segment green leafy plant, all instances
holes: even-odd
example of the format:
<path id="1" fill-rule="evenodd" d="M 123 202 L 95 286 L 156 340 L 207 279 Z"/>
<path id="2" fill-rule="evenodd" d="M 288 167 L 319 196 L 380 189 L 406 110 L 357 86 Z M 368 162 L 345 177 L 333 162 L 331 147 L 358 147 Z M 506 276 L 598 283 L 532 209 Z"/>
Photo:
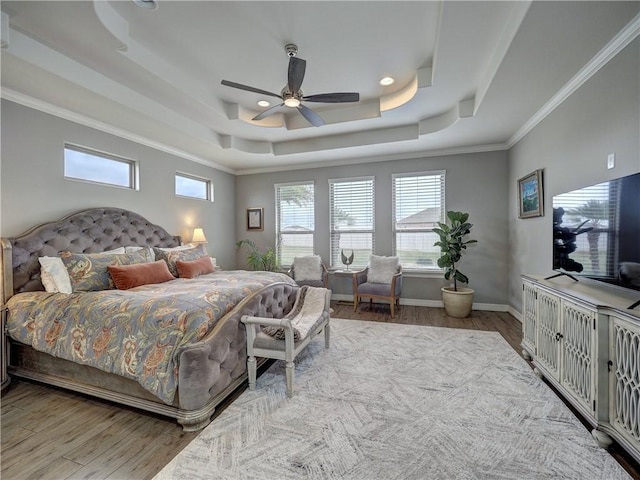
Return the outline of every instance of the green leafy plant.
<path id="1" fill-rule="evenodd" d="M 445 271 L 444 278 L 447 280 L 453 280 L 454 286 L 454 290 L 457 291 L 457 282 L 468 284 L 469 280 L 468 277 L 458 270 L 457 265 L 468 245 L 478 241 L 470 239 L 465 240 L 473 225 L 467 222 L 469 214 L 455 211 L 448 211 L 447 215 L 450 225 L 444 223 L 438 222 L 439 228 L 434 228 L 434 232 L 439 236 L 440 240 L 433 245 L 439 246 L 441 251 L 441 255 L 437 262 L 438 266 Z"/>
<path id="2" fill-rule="evenodd" d="M 248 251 L 247 259 L 247 263 L 252 270 L 259 271 L 279 271 L 280 267 L 275 250 L 269 247 L 266 251 L 262 252 L 253 241 L 246 239 L 236 242 L 237 248 L 247 247 Z"/>

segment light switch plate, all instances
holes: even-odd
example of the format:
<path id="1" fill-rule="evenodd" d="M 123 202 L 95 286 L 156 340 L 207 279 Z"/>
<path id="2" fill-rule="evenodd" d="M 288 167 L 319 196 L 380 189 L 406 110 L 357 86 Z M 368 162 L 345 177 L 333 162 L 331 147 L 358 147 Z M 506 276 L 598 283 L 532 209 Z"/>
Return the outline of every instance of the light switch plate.
<path id="1" fill-rule="evenodd" d="M 615 166 L 615 153 L 610 153 L 607 158 L 607 168 L 609 169 L 613 169 Z"/>

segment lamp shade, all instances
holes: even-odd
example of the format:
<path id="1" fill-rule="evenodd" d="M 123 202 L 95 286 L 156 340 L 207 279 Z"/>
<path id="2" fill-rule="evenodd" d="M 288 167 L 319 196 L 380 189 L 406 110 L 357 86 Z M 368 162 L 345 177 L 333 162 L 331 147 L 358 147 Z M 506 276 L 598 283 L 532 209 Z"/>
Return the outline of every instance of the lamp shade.
<path id="1" fill-rule="evenodd" d="M 207 240 L 205 236 L 202 228 L 198 227 L 194 229 L 191 243 L 207 243 Z"/>

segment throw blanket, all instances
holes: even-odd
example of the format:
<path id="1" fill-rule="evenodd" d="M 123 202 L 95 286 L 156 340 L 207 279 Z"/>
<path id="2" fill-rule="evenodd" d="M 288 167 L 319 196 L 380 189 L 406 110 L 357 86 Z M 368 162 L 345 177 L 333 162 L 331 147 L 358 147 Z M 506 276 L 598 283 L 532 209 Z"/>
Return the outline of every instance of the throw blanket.
<path id="1" fill-rule="evenodd" d="M 289 319 L 292 325 L 294 334 L 294 341 L 298 341 L 304 339 L 310 331 L 320 319 L 325 306 L 325 301 L 327 289 L 307 286 L 302 286 L 298 292 L 294 306 L 289 314 L 285 315 L 284 319 Z M 285 340 L 285 335 L 284 327 L 276 327 L 269 326 L 263 327 L 263 331 L 276 339 Z"/>
<path id="2" fill-rule="evenodd" d="M 172 404 L 178 384 L 179 358 L 185 346 L 197 342 L 205 336 L 217 322 L 246 297 L 268 285 L 277 282 L 295 283 L 288 275 L 268 272 L 224 271 L 201 276 L 194 279 L 178 279 L 159 284 L 141 286 L 128 290 L 108 290 L 67 294 L 58 293 L 32 292 L 16 294 L 8 300 L 8 332 L 11 338 L 48 354 L 133 379 L 167 404 Z"/>

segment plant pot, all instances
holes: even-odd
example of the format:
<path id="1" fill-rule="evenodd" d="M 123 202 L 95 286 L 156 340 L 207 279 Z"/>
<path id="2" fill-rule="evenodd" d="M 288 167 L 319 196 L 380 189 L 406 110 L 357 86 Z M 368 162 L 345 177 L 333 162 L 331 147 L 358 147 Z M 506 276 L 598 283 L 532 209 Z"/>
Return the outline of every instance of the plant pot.
<path id="1" fill-rule="evenodd" d="M 441 287 L 442 298 L 445 310 L 447 315 L 458 318 L 463 318 L 468 317 L 472 309 L 474 292 L 474 289 L 459 287 L 456 292 L 453 287 Z"/>

